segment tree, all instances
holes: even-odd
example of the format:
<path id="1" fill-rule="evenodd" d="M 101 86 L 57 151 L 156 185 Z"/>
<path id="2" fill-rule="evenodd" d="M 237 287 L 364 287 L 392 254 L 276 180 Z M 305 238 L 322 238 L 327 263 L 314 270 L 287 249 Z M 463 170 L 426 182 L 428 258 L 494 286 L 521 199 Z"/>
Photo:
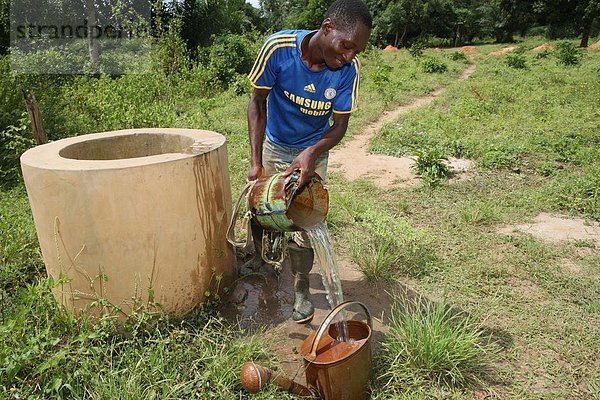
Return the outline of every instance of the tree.
<path id="1" fill-rule="evenodd" d="M 184 40 L 190 53 L 194 56 L 199 46 L 207 46 L 213 42 L 213 35 L 219 35 L 227 33 L 231 33 L 240 34 L 249 32 L 257 28 L 257 23 L 260 19 L 257 10 L 243 0 L 183 0 L 175 7 L 175 13 L 181 16 L 182 26 L 181 33 Z"/>
<path id="2" fill-rule="evenodd" d="M 377 39 L 381 39 L 385 40 L 390 36 L 394 37 L 393 42 L 395 46 L 401 45 L 406 46 L 407 34 L 411 33 L 416 34 L 420 33 L 424 22 L 426 2 L 422 0 L 391 0 L 385 7 L 382 13 L 375 17 L 374 24 L 375 24 L 374 35 Z"/>
<path id="3" fill-rule="evenodd" d="M 313 29 L 318 28 L 321 24 L 328 8 L 330 4 L 330 0 L 308 0 L 307 4 L 302 1 L 295 4 L 290 13 L 285 20 L 285 24 L 287 27 L 291 27 L 307 29 Z"/>
<path id="4" fill-rule="evenodd" d="M 291 5 L 289 0 L 260 0 L 260 7 L 264 17 L 266 20 L 266 24 L 270 29 L 274 31 L 278 31 L 284 28 L 286 19 L 288 15 Z"/>
<path id="5" fill-rule="evenodd" d="M 496 1 L 499 13 L 497 16 L 495 28 L 495 34 L 497 42 L 508 42 L 513 41 L 513 35 L 518 32 L 523 34 L 531 24 L 534 16 L 533 9 L 535 1 L 509 0 L 494 0 Z"/>
<path id="6" fill-rule="evenodd" d="M 580 47 L 587 47 L 594 22 L 598 18 L 600 14 L 600 0 L 579 0 L 576 9 L 577 14 L 580 16 L 579 22 L 580 21 L 579 25 L 581 30 L 582 38 L 580 43 Z"/>

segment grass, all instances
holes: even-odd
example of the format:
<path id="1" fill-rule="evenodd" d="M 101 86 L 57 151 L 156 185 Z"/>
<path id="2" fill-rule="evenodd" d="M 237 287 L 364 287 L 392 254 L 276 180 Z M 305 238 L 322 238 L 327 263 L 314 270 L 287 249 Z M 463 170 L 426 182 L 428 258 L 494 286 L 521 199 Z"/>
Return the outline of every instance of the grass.
<path id="1" fill-rule="evenodd" d="M 411 390 L 411 386 L 422 386 L 424 381 L 432 382 L 434 386 L 461 387 L 484 384 L 483 379 L 495 352 L 495 346 L 486 343 L 486 334 L 474 318 L 456 313 L 445 302 L 433 303 L 418 298 L 406 306 L 395 306 L 391 312 L 390 328 L 382 343 L 381 362 L 386 365 L 384 373 L 378 378 L 384 382 L 384 388 L 392 393 Z"/>
<path id="2" fill-rule="evenodd" d="M 484 391 L 500 398 L 594 398 L 597 392 L 597 370 L 600 366 L 594 354 L 600 347 L 600 317 L 597 299 L 600 293 L 600 255 L 597 249 L 584 246 L 580 243 L 556 244 L 542 242 L 524 233 L 500 234 L 499 225 L 526 222 L 541 212 L 558 212 L 598 220 L 598 156 L 598 129 L 599 116 L 594 98 L 599 98 L 600 84 L 593 78 L 600 65 L 600 56 L 595 53 L 585 53 L 578 67 L 561 66 L 553 56 L 538 61 L 532 51 L 523 52 L 529 68 L 522 70 L 507 67 L 503 57 L 494 58 L 485 56 L 499 46 L 482 46 L 477 57 L 477 71 L 469 80 L 453 86 L 430 107 L 412 112 L 387 125 L 371 145 L 373 150 L 393 155 L 415 154 L 416 150 L 438 146 L 452 155 L 473 158 L 480 169 L 472 180 L 440 185 L 435 191 L 424 188 L 383 190 L 370 195 L 379 199 L 380 208 L 389 212 L 397 208 L 397 199 L 402 199 L 403 218 L 415 229 L 427 231 L 439 262 L 429 274 L 419 277 L 396 277 L 434 299 L 444 296 L 467 312 L 487 315 L 485 323 L 502 346 L 500 357 L 494 366 L 497 382 L 488 384 Z M 461 389 L 445 389 L 420 382 L 413 398 L 472 398 L 472 391 Z M 381 374 L 391 373 L 386 364 Z M 530 49 L 541 43 L 529 43 Z"/>
<path id="3" fill-rule="evenodd" d="M 582 399 L 598 397 L 600 333 L 600 249 L 587 242 L 548 244 L 523 233 L 498 233 L 499 226 L 527 222 L 541 212 L 559 212 L 595 220 L 600 219 L 598 110 L 600 53 L 585 53 L 576 67 L 559 64 L 554 54 L 540 59 L 530 49 L 546 40 L 524 42 L 527 69 L 509 68 L 505 56 L 494 58 L 486 55 L 502 46 L 481 46 L 476 56 L 477 72 L 465 82 L 454 84 L 428 108 L 414 111 L 385 126 L 372 143 L 372 150 L 392 155 L 414 154 L 425 149 L 440 148 L 443 154 L 474 159 L 479 169 L 473 179 L 427 187 L 381 189 L 364 180 L 349 182 L 337 174 L 330 175 L 331 213 L 327 216 L 338 254 L 349 256 L 371 281 L 403 282 L 421 294 L 425 308 L 416 308 L 399 298 L 385 346 L 378 350 L 374 398 L 473 399 L 474 381 L 483 393 L 503 399 Z M 182 320 L 158 319 L 142 312 L 121 329 L 108 317 L 98 323 L 74 318 L 58 310 L 49 292 L 53 283 L 43 278 L 43 267 L 24 187 L 0 192 L 0 278 L 2 306 L 0 334 L 0 398 L 131 398 L 249 398 L 239 385 L 237 374 L 242 362 L 252 358 L 274 365 L 268 345 L 260 335 L 226 323 L 210 310 L 197 310 Z M 137 77 L 68 82 L 51 92 L 64 112 L 50 114 L 49 128 L 65 127 L 64 135 L 98 130 L 161 125 L 214 129 L 227 135 L 233 194 L 241 189 L 249 162 L 245 121 L 246 96 L 229 91 L 209 95 L 198 88 L 203 77 L 179 76 L 154 82 Z M 350 134 L 358 134 L 383 111 L 454 81 L 467 64 L 453 51 L 425 50 L 425 56 L 436 56 L 449 66 L 447 73 L 426 73 L 407 51 L 388 53 L 370 52 L 364 57 L 360 111 L 351 118 Z M 488 338 L 500 348 L 491 366 L 486 358 L 497 350 L 479 352 Z M 251 398 L 286 398 L 271 388 Z M 129 104 L 114 105 L 114 92 L 132 100 Z M 463 311 L 457 315 L 447 312 L 450 305 Z M 65 105 L 61 93 L 77 100 Z M 485 373 L 490 367 L 494 380 L 486 380 Z"/>
<path id="4" fill-rule="evenodd" d="M 0 274 L 2 307 L 0 325 L 0 398 L 122 398 L 126 393 L 126 398 L 245 398 L 249 396 L 240 388 L 238 373 L 243 362 L 253 358 L 272 365 L 273 361 L 259 333 L 247 332 L 220 319 L 211 309 L 197 310 L 181 321 L 158 317 L 142 310 L 120 328 L 109 315 L 98 321 L 74 318 L 59 308 L 50 294 L 55 282 L 44 278 L 43 264 L 24 187 L 18 184 L 11 189 L 3 189 L 0 196 Z M 34 80 L 30 82 L 42 106 L 49 133 L 52 139 L 97 131 L 139 127 L 167 126 L 216 130 L 227 136 L 231 175 L 234 194 L 242 188 L 249 163 L 245 114 L 248 94 L 238 95 L 233 91 L 209 91 L 203 76 L 195 76 L 196 69 L 171 76 L 127 75 L 115 78 L 104 76 L 97 79 L 82 77 L 67 79 L 47 92 L 42 84 Z M 432 90 L 441 83 L 451 81 L 463 64 L 448 62 L 452 67 L 448 74 L 425 75 L 405 51 L 391 56 L 374 51 L 364 61 L 363 106 L 354 118 L 353 130 L 376 117 L 386 108 Z M 383 94 L 371 79 L 373 67 L 392 64 L 388 83 Z M 18 97 L 7 84 L 3 98 L 8 104 L 17 103 Z M 286 398 L 271 388 L 252 398 Z M 420 240 L 404 235 L 401 239 L 418 252 Z M 418 262 L 416 254 L 407 264 Z M 18 129 L 29 130 L 24 122 Z M 5 58 L 1 67 L 8 66 Z M 3 79 L 13 79 L 7 74 Z"/>
<path id="5" fill-rule="evenodd" d="M 114 315 L 106 315 L 98 320 L 76 319 L 60 310 L 50 292 L 54 285 L 51 280 L 42 280 L 25 288 L 15 300 L 19 305 L 18 310 L 0 325 L 0 378 L 1 398 L 39 398 L 82 399 L 87 398 L 110 399 L 119 398 L 142 399 L 178 399 L 198 397 L 219 399 L 237 397 L 242 393 L 239 386 L 239 367 L 248 359 L 261 359 L 268 364 L 269 356 L 259 335 L 248 333 L 203 310 L 197 310 L 182 320 L 171 320 L 167 316 L 151 315 L 143 309 L 122 324 L 117 323 Z M 257 398 L 269 398 L 273 391 L 267 391 Z"/>

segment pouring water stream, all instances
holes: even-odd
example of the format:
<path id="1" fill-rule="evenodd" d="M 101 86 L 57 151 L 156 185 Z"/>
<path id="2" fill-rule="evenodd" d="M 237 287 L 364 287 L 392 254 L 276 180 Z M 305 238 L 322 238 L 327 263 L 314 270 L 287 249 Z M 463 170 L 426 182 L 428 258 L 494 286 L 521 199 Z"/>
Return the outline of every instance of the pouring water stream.
<path id="1" fill-rule="evenodd" d="M 327 299 L 331 308 L 332 309 L 343 302 L 343 293 L 336 260 L 334 255 L 332 243 L 326 221 L 324 221 L 311 228 L 306 230 L 311 242 L 320 271 L 323 283 L 327 293 Z M 349 336 L 346 316 L 346 312 L 341 312 L 341 320 L 338 324 L 338 337 L 336 339 L 341 342 L 345 342 L 349 341 Z"/>

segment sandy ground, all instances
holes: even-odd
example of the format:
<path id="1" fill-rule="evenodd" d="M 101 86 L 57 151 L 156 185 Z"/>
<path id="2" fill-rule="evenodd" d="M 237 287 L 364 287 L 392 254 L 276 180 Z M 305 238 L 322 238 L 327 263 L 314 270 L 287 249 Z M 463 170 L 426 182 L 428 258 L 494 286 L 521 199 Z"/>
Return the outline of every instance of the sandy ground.
<path id="1" fill-rule="evenodd" d="M 521 232 L 529 234 L 547 243 L 556 243 L 572 241 L 584 241 L 592 243 L 600 247 L 600 223 L 589 221 L 579 218 L 573 218 L 545 213 L 541 213 L 531 223 L 505 226 L 500 228 L 498 233 L 511 234 L 515 232 Z"/>
<path id="2" fill-rule="evenodd" d="M 554 46 L 548 43 L 545 43 L 541 45 L 534 48 L 533 51 L 538 52 L 546 51 L 550 51 L 554 50 Z"/>
<path id="3" fill-rule="evenodd" d="M 514 51 L 516 48 L 516 46 L 510 46 L 500 49 L 500 50 L 489 53 L 490 57 L 491 56 L 497 57 L 510 52 Z"/>
<path id="4" fill-rule="evenodd" d="M 229 299 L 221 311 L 228 320 L 237 320 L 245 327 L 251 329 L 265 329 L 264 335 L 274 344 L 271 349 L 279 362 L 280 368 L 287 376 L 295 377 L 298 382 L 304 383 L 303 357 L 298 353 L 302 343 L 310 334 L 318 329 L 320 322 L 324 320 L 330 310 L 326 297 L 326 293 L 316 265 L 310 275 L 310 288 L 315 311 L 314 319 L 308 324 L 297 324 L 290 319 L 293 305 L 293 278 L 288 264 L 284 263 L 283 271 L 278 276 L 270 266 L 264 265 L 259 273 L 239 279 Z M 372 284 L 364 280 L 362 273 L 349 260 L 341 259 L 338 264 L 345 301 L 356 300 L 366 305 L 372 315 L 373 333 L 373 345 L 377 347 L 388 327 L 388 315 L 394 297 L 407 301 L 415 298 L 418 294 L 406 286 L 397 284 Z M 360 312 L 360 307 L 352 306 L 349 310 L 349 319 L 366 320 L 365 315 Z"/>

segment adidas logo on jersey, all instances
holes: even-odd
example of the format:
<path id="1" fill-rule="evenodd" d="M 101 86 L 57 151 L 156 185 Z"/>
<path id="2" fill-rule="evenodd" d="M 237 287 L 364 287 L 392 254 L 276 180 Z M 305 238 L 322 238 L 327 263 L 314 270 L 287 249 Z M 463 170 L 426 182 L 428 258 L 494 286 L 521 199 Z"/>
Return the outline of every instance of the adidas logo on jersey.
<path id="1" fill-rule="evenodd" d="M 304 90 L 309 92 L 311 93 L 315 93 L 316 91 L 315 85 L 312 83 L 310 84 L 305 86 L 304 89 Z"/>

